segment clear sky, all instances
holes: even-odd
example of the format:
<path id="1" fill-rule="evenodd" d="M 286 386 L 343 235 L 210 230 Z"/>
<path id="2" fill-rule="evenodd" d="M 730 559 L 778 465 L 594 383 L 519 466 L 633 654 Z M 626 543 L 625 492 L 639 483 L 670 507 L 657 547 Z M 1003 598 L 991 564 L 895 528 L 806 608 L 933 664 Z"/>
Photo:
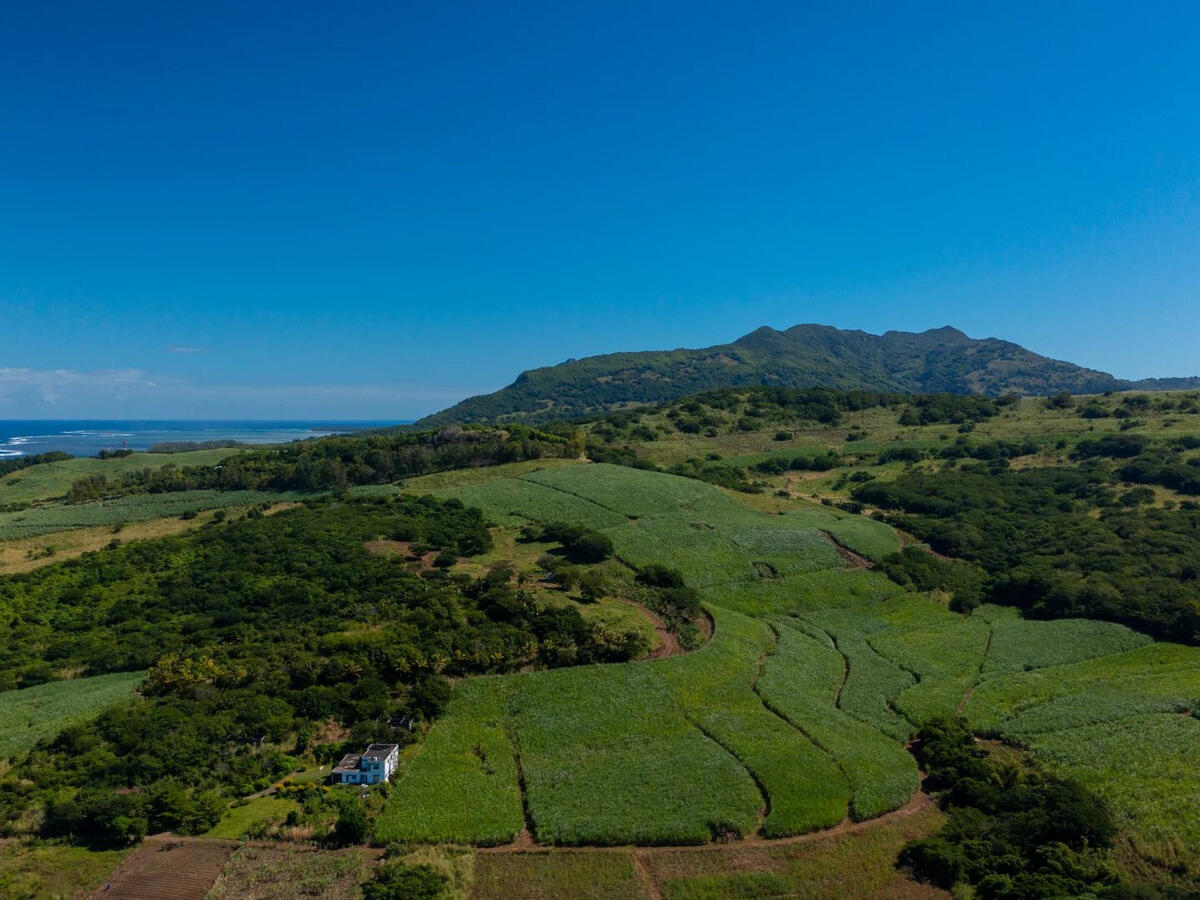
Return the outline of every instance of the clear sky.
<path id="1" fill-rule="evenodd" d="M 722 343 L 760 326 L 816 322 L 876 332 L 953 325 L 976 337 L 995 336 L 1124 377 L 1200 374 L 1200 5 L 1194 2 L 784 3 L 152 3 L 44 2 L 0 4 L 0 417 L 412 417 L 510 382 L 520 370 L 593 353 Z"/>

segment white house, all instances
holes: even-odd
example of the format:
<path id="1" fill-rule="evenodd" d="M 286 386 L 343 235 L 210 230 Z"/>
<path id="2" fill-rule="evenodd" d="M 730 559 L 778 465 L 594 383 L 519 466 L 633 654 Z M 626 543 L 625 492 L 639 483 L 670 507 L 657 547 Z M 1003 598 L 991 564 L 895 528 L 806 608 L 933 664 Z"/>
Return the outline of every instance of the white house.
<path id="1" fill-rule="evenodd" d="M 372 744 L 361 754 L 349 754 L 343 757 L 339 764 L 331 772 L 332 783 L 355 784 L 373 784 L 388 781 L 398 765 L 399 744 Z"/>

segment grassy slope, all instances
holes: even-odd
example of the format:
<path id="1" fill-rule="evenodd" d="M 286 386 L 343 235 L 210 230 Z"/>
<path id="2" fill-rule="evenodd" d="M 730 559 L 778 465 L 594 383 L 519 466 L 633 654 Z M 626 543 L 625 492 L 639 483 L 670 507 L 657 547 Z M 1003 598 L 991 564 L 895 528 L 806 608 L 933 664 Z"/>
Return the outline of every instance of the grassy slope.
<path id="1" fill-rule="evenodd" d="M 58 843 L 11 841 L 0 842 L 0 896 L 15 898 L 67 897 L 82 896 L 103 884 L 106 877 L 114 871 L 130 850 L 122 849 L 99 851 Z"/>

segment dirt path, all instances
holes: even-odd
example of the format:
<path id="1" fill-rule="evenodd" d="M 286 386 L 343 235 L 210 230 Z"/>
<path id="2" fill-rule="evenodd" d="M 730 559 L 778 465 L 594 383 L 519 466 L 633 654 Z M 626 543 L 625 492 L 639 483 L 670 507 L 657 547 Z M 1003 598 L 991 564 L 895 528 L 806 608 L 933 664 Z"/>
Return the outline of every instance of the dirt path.
<path id="1" fill-rule="evenodd" d="M 636 874 L 650 900 L 663 900 L 663 895 L 658 883 L 647 864 L 646 854 L 639 850 L 634 850 L 631 854 Z"/>
<path id="2" fill-rule="evenodd" d="M 832 535 L 827 532 L 823 532 L 838 554 L 848 561 L 850 569 L 865 569 L 874 567 L 875 563 L 861 554 L 859 554 L 843 544 Z"/>
<path id="3" fill-rule="evenodd" d="M 750 847 L 787 847 L 860 832 L 912 816 L 935 805 L 933 797 L 919 789 L 906 804 L 890 812 L 871 819 L 856 821 L 847 818 L 837 825 L 829 828 L 781 838 L 768 838 L 755 834 L 739 840 L 698 844 L 643 847 L 630 845 L 622 846 L 556 846 L 536 845 L 531 847 L 519 841 L 504 845 L 478 849 L 481 854 L 532 852 L 536 853 L 559 852 L 608 852 L 623 850 L 646 854 L 740 851 Z"/>
<path id="4" fill-rule="evenodd" d="M 660 645 L 644 658 L 651 659 L 662 658 L 681 654 L 685 652 L 681 645 L 677 636 L 669 630 L 664 620 L 644 605 L 628 601 L 650 620 L 660 641 Z"/>

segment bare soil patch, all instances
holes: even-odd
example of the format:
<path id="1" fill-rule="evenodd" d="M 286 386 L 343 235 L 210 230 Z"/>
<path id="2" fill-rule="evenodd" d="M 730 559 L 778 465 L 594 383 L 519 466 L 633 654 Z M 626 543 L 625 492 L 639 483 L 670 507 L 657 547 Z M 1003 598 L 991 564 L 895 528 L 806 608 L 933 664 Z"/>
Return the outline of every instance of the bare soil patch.
<path id="1" fill-rule="evenodd" d="M 642 604 L 633 604 L 650 620 L 653 625 L 660 642 L 659 646 L 649 653 L 646 658 L 654 659 L 677 655 L 685 652 L 682 647 L 677 636 L 669 629 L 662 618 Z"/>
<path id="2" fill-rule="evenodd" d="M 409 563 L 411 568 L 417 571 L 427 571 L 434 568 L 433 560 L 438 554 L 438 550 L 429 550 L 419 553 L 413 551 L 411 542 L 386 540 L 365 541 L 364 547 L 367 551 L 375 555 L 386 556 L 398 556 L 404 559 Z M 463 562 L 461 557 L 458 562 Z"/>
<path id="3" fill-rule="evenodd" d="M 203 900 L 230 858 L 237 844 L 231 841 L 178 837 L 171 835 L 158 835 L 146 839 L 138 849 L 123 861 L 107 882 L 93 893 L 93 898 L 127 898 L 131 900 Z"/>
<path id="4" fill-rule="evenodd" d="M 848 561 L 850 569 L 862 569 L 871 568 L 876 564 L 872 561 L 841 543 L 834 537 L 826 532 L 826 536 L 837 552 L 841 556 Z"/>

